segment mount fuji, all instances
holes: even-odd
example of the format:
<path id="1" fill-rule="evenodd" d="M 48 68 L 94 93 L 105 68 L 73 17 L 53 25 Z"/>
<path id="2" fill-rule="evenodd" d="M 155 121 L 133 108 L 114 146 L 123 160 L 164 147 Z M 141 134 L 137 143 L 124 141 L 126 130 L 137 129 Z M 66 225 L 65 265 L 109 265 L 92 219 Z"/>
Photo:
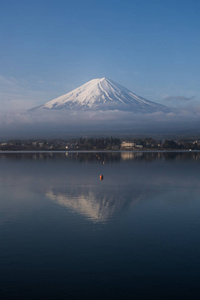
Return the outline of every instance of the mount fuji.
<path id="1" fill-rule="evenodd" d="M 145 99 L 137 95 L 126 88 L 116 83 L 109 79 L 105 78 L 98 79 L 94 79 L 66 94 L 45 103 L 33 109 L 61 110 L 72 110 L 95 111 L 105 111 L 109 110 L 126 111 L 131 111 L 135 113 L 152 113 L 158 111 L 165 112 L 169 112 L 169 108 L 166 106 Z"/>

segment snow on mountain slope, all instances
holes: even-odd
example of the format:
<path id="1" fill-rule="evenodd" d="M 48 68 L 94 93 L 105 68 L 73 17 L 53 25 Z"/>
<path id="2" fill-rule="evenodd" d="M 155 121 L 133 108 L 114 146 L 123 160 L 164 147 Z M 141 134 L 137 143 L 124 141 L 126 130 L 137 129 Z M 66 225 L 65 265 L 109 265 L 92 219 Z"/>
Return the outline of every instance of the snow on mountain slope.
<path id="1" fill-rule="evenodd" d="M 36 108 L 42 109 L 65 110 L 94 110 L 92 111 L 101 110 L 117 110 L 138 112 L 145 113 L 149 113 L 159 111 L 167 112 L 168 108 L 165 106 L 145 99 L 135 94 L 124 87 L 108 79 L 104 78 L 94 79 L 88 82 L 74 90 L 66 94 L 52 100 Z"/>

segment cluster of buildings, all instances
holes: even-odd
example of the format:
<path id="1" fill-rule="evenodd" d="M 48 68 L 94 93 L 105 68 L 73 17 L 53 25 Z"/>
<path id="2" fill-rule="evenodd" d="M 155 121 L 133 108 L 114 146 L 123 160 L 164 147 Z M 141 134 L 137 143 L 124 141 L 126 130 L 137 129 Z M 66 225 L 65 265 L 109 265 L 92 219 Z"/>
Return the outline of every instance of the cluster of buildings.
<path id="1" fill-rule="evenodd" d="M 122 140 L 115 138 L 98 138 L 100 139 L 85 138 L 83 144 L 83 139 L 75 139 L 70 140 L 16 140 L 4 141 L 0 142 L 0 150 L 3 151 L 10 150 L 8 151 L 27 150 L 32 150 L 30 151 L 38 150 L 60 150 L 64 151 L 77 150 L 124 150 L 128 151 L 149 150 L 166 150 L 164 149 L 173 150 L 200 150 L 200 139 L 170 140 L 165 140 L 161 141 L 155 140 L 151 138 L 139 139 L 130 139 Z"/>

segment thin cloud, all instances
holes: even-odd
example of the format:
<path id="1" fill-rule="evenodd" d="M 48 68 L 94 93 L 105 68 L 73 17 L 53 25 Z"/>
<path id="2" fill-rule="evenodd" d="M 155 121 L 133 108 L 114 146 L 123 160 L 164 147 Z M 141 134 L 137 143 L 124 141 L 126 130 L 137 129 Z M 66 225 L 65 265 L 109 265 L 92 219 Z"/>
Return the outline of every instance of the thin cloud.
<path id="1" fill-rule="evenodd" d="M 0 114 L 0 138 L 15 138 L 60 137 L 72 136 L 73 135 L 79 136 L 86 134 L 110 136 L 112 133 L 116 136 L 124 133 L 149 135 L 154 136 L 158 134 L 165 134 L 170 133 L 175 135 L 181 131 L 181 134 L 188 133 L 195 134 L 196 132 L 200 132 L 200 107 L 194 109 L 194 111 L 185 109 L 178 111 L 173 111 L 167 114 L 159 112 L 148 114 L 135 114 L 131 112 L 109 111 L 88 112 L 78 111 L 52 111 L 46 110 L 24 111 L 16 113 L 11 113 L 7 114 L 3 113 Z"/>
<path id="2" fill-rule="evenodd" d="M 190 97 L 180 96 L 169 96 L 165 98 L 162 100 L 167 101 L 171 101 L 169 102 L 174 101 L 178 101 L 182 102 L 185 101 L 183 102 L 191 100 L 195 98 L 195 96 Z"/>
<path id="3" fill-rule="evenodd" d="M 47 96 L 45 92 L 31 89 L 31 88 L 26 80 L 20 79 L 16 79 L 12 77 L 7 77 L 0 75 L 0 100 L 1 112 L 4 111 L 18 111 L 24 109 L 24 110 L 32 107 L 36 105 L 36 103 L 41 103 Z"/>

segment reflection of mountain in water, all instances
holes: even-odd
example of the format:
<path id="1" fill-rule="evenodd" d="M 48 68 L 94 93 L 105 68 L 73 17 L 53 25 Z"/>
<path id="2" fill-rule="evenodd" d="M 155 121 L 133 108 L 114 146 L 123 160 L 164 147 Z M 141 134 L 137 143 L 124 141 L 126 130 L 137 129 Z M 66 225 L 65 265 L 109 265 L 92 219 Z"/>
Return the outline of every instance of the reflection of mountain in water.
<path id="1" fill-rule="evenodd" d="M 82 215 L 96 223 L 99 222 L 105 222 L 109 220 L 116 213 L 123 211 L 129 205 L 145 199 L 151 194 L 151 191 L 145 192 L 140 191 L 136 192 L 130 191 L 132 192 L 123 191 L 119 192 L 119 190 L 115 191 L 111 190 L 106 191 L 95 191 L 88 189 L 81 189 L 81 187 L 79 191 L 75 190 L 67 191 L 56 191 L 50 190 L 45 194 L 48 198 L 54 201 L 58 204 L 67 208 Z"/>

